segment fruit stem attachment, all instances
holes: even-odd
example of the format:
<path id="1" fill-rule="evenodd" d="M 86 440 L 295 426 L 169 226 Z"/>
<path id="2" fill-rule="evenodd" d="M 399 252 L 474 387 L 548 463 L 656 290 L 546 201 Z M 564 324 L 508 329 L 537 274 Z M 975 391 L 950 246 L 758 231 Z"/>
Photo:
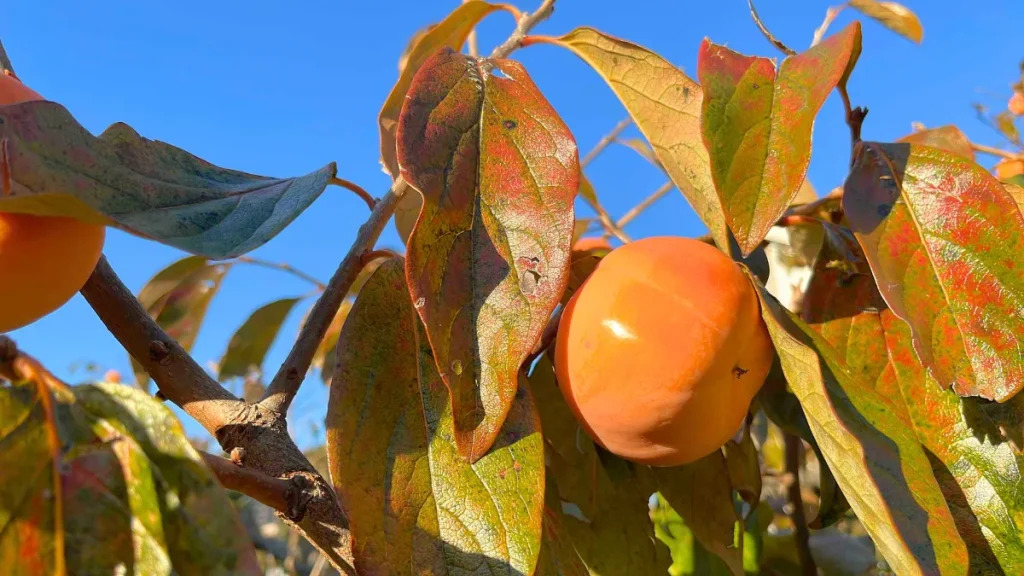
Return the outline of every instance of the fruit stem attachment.
<path id="1" fill-rule="evenodd" d="M 329 180 L 331 184 L 345 188 L 353 192 L 363 200 L 371 211 L 374 209 L 378 201 L 369 194 L 365 189 L 350 181 L 337 177 L 333 177 Z"/>
<path id="2" fill-rule="evenodd" d="M 804 510 L 799 477 L 801 442 L 800 438 L 791 434 L 785 434 L 785 460 L 786 472 L 784 480 L 787 490 L 789 514 L 794 527 L 795 541 L 802 574 L 806 576 L 817 576 L 817 569 L 809 546 L 809 531 Z"/>

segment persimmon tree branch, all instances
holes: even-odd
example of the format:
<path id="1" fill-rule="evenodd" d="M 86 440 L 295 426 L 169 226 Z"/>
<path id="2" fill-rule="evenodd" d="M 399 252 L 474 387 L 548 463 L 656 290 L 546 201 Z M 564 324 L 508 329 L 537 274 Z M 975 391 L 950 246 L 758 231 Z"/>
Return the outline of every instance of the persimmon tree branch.
<path id="1" fill-rule="evenodd" d="M 265 409 L 282 415 L 286 414 L 289 407 L 308 371 L 315 353 L 350 289 L 363 267 L 363 255 L 372 249 L 393 213 L 397 203 L 408 187 L 400 177 L 388 192 L 374 207 L 369 218 L 360 228 L 353 244 L 313 308 L 288 356 L 269 385 L 260 404 Z"/>
<path id="2" fill-rule="evenodd" d="M 256 258 L 251 257 L 247 255 L 243 255 L 235 258 L 235 261 L 247 264 L 281 271 L 292 275 L 314 285 L 321 291 L 326 290 L 326 285 L 315 277 L 307 273 L 301 271 L 286 263 L 276 263 Z"/>
<path id="3" fill-rule="evenodd" d="M 762 21 L 759 16 L 754 5 L 753 0 L 748 0 L 748 5 L 753 19 L 760 30 L 767 40 L 775 46 L 775 47 L 788 56 L 796 55 L 796 52 L 788 47 L 774 36 L 767 28 Z"/>
<path id="4" fill-rule="evenodd" d="M 626 128 L 632 124 L 632 117 L 627 117 L 615 125 L 612 130 L 602 137 L 598 142 L 583 158 L 580 162 L 581 169 L 585 168 L 599 155 L 609 146 L 616 141 L 618 137 Z"/>
<path id="5" fill-rule="evenodd" d="M 801 439 L 791 434 L 785 434 L 785 462 L 786 472 L 783 482 L 787 489 L 789 515 L 794 526 L 795 541 L 802 574 L 806 576 L 816 576 L 817 571 L 813 557 L 810 550 L 809 539 L 809 531 L 804 510 L 799 478 Z"/>
<path id="6" fill-rule="evenodd" d="M 634 219 L 656 202 L 663 197 L 674 188 L 674 182 L 668 181 L 631 209 L 615 223 L 618 228 L 623 228 Z"/>
<path id="7" fill-rule="evenodd" d="M 517 25 L 514 31 L 504 43 L 494 49 L 489 57 L 493 58 L 505 58 L 514 51 L 522 46 L 522 41 L 531 30 L 541 22 L 551 16 L 554 10 L 555 0 L 544 0 L 534 13 L 523 13 L 518 19 Z"/>
<path id="8" fill-rule="evenodd" d="M 1023 155 L 1016 154 L 1013 152 L 990 146 L 978 144 L 972 142 L 971 146 L 974 151 L 1007 159 L 1021 159 Z"/>

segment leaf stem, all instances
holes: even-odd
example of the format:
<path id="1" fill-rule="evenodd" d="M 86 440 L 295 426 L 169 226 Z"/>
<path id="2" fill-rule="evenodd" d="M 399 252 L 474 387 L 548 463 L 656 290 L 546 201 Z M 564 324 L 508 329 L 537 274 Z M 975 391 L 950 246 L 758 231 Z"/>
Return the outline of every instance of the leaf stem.
<path id="1" fill-rule="evenodd" d="M 618 228 L 623 228 L 644 211 L 664 196 L 675 187 L 673 182 L 669 181 L 664 184 L 643 200 L 638 204 L 632 208 L 615 223 Z"/>
<path id="2" fill-rule="evenodd" d="M 399 258 L 402 256 L 397 252 L 390 249 L 378 249 L 363 253 L 360 259 L 361 267 L 364 267 L 374 260 L 385 258 Z"/>
<path id="3" fill-rule="evenodd" d="M 291 351 L 271 382 L 259 404 L 263 408 L 281 415 L 285 415 L 311 364 L 314 355 L 350 288 L 363 268 L 362 261 L 363 254 L 372 249 L 393 213 L 398 202 L 408 187 L 403 179 L 399 178 L 381 200 L 377 202 L 368 219 L 360 228 L 355 241 L 311 311 Z"/>
<path id="4" fill-rule="evenodd" d="M 544 0 L 534 13 L 524 13 L 517 19 L 518 21 L 516 28 L 510 37 L 502 44 L 494 49 L 490 56 L 492 58 L 505 58 L 514 51 L 522 46 L 522 41 L 532 29 L 542 21 L 548 18 L 553 13 L 554 9 L 555 0 Z"/>
<path id="5" fill-rule="evenodd" d="M 767 28 L 762 21 L 759 16 L 754 5 L 753 0 L 748 0 L 748 5 L 753 19 L 766 39 L 782 52 L 788 56 L 796 55 L 796 52 L 788 47 L 774 36 Z"/>
<path id="6" fill-rule="evenodd" d="M 1013 160 L 1022 158 L 1022 156 L 1013 152 L 981 144 L 977 144 L 972 142 L 971 146 L 974 151 L 995 156 Z"/>
<path id="7" fill-rule="evenodd" d="M 365 189 L 350 181 L 337 177 L 333 177 L 329 180 L 331 184 L 343 187 L 353 192 L 361 198 L 367 204 L 368 208 L 372 211 L 378 201 L 370 195 Z"/>
<path id="8" fill-rule="evenodd" d="M 825 18 L 820 26 L 815 31 L 811 45 L 812 48 L 817 45 L 822 39 L 828 28 L 833 22 L 840 12 L 848 6 L 848 3 L 837 6 L 829 7 L 826 12 Z"/>
<path id="9" fill-rule="evenodd" d="M 276 263 L 243 255 L 234 259 L 238 262 L 266 268 L 278 270 L 292 275 L 316 286 L 321 292 L 326 288 L 326 284 L 311 275 L 298 270 L 287 263 Z"/>
<path id="10" fill-rule="evenodd" d="M 785 459 L 786 473 L 784 481 L 787 490 L 789 513 L 794 529 L 797 551 L 802 573 L 806 576 L 816 576 L 817 571 L 809 544 L 809 531 L 804 510 L 799 478 L 801 440 L 797 436 L 786 433 L 785 438 Z"/>

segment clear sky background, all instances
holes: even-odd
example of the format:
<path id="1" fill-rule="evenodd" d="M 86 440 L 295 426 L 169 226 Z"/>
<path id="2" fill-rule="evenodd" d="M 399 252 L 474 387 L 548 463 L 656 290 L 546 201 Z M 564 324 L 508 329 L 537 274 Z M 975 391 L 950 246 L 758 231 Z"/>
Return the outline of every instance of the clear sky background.
<path id="1" fill-rule="evenodd" d="M 0 6 L 0 35 L 21 79 L 47 98 L 63 104 L 95 135 L 114 122 L 125 121 L 145 137 L 171 143 L 220 166 L 276 177 L 298 176 L 337 160 L 340 174 L 380 196 L 390 183 L 379 167 L 378 112 L 397 77 L 397 62 L 410 37 L 422 26 L 439 21 L 459 0 L 300 1 L 296 2 L 180 0 L 77 2 L 53 0 L 4 0 Z M 1020 0 L 902 0 L 922 18 L 925 42 L 918 46 L 847 9 L 829 29 L 835 33 L 857 16 L 864 23 L 864 50 L 849 86 L 854 104 L 869 107 L 864 139 L 890 141 L 908 133 L 914 120 L 933 127 L 954 122 L 978 143 L 999 144 L 999 137 L 976 119 L 971 102 L 1004 108 L 1024 52 L 1024 3 Z M 698 45 L 705 36 L 743 53 L 779 57 L 750 19 L 745 0 L 698 1 L 694 0 L 559 0 L 555 15 L 535 31 L 557 36 L 583 24 L 652 48 L 694 78 Z M 582 155 L 627 113 L 603 81 L 572 54 L 552 46 L 538 45 L 514 53 L 576 135 Z M 22 349 L 43 361 L 56 375 L 75 383 L 88 379 L 86 362 L 131 376 L 128 356 L 78 295 L 59 311 L 12 335 Z M 333 186 L 283 233 L 251 255 L 290 264 L 326 281 L 347 251 L 368 210 L 354 195 Z M 277 271 L 241 266 L 232 269 L 212 305 L 193 352 L 200 364 L 219 360 L 232 333 L 256 307 L 275 299 L 308 293 L 310 285 Z M 627 148 L 614 146 L 587 169 L 604 206 L 616 218 L 663 183 L 663 176 Z M 833 93 L 817 118 L 809 178 L 821 194 L 842 183 L 848 164 L 849 138 L 839 97 Z M 104 252 L 127 285 L 136 293 L 153 274 L 185 254 L 111 229 Z M 758 0 L 759 14 L 776 36 L 796 50 L 806 49 L 832 0 Z M 704 228 L 677 191 L 629 225 L 631 236 L 704 234 Z M 327 388 L 311 377 L 292 406 L 292 428 L 302 448 L 321 443 Z M 293 312 L 268 357 L 266 369 L 272 373 L 285 357 L 311 300 Z M 481 51 L 487 53 L 510 33 L 514 21 L 505 13 L 494 13 L 480 28 Z M 389 225 L 378 246 L 402 249 L 393 227 Z M 206 433 L 185 415 L 186 430 L 200 437 Z M 519 7 L 531 11 L 540 0 L 523 0 Z"/>

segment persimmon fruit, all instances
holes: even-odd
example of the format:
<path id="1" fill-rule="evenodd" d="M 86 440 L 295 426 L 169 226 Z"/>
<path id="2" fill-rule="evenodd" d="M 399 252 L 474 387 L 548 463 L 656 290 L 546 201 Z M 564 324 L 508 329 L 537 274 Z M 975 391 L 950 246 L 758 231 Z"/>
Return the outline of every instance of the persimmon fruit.
<path id="1" fill-rule="evenodd" d="M 652 466 L 674 466 L 696 461 L 724 445 L 740 428 L 751 403 L 768 374 L 775 352 L 761 314 L 756 291 L 738 264 L 714 247 L 694 239 L 675 237 L 648 237 L 617 248 L 606 255 L 565 306 L 556 339 L 554 365 L 560 390 L 583 428 L 596 442 L 610 452 L 631 461 Z"/>
<path id="2" fill-rule="evenodd" d="M 72 218 L 45 216 L 0 211 L 0 333 L 21 328 L 60 308 L 80 290 L 99 261 L 105 240 L 106 227 Z M 43 99 L 40 95 L 6 72 L 0 75 L 0 106 Z"/>

